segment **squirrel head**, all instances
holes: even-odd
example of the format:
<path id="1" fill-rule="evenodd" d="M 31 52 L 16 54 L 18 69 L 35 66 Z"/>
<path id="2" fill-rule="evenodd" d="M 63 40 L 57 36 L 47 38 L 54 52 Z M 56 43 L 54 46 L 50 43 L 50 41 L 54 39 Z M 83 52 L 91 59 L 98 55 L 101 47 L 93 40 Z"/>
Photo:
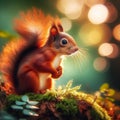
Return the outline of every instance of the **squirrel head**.
<path id="1" fill-rule="evenodd" d="M 63 33 L 63 29 L 61 25 L 60 24 L 56 26 L 54 25 L 52 26 L 50 30 L 50 36 L 48 41 L 48 45 L 49 45 L 55 49 L 57 53 L 59 53 L 63 55 L 71 55 L 71 54 L 76 52 L 76 50 L 77 52 L 79 48 L 78 47 L 75 41 L 72 36 L 71 36 L 68 34 L 64 32 Z"/>

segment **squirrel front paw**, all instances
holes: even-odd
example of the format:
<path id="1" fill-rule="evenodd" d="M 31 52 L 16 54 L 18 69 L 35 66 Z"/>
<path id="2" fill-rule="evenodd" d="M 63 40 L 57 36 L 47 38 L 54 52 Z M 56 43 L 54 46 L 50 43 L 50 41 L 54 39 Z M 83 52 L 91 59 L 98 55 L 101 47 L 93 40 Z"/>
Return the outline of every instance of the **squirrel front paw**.
<path id="1" fill-rule="evenodd" d="M 56 73 L 52 74 L 52 77 L 55 78 L 59 78 L 62 74 L 62 67 L 60 65 L 58 68 L 57 66 Z"/>

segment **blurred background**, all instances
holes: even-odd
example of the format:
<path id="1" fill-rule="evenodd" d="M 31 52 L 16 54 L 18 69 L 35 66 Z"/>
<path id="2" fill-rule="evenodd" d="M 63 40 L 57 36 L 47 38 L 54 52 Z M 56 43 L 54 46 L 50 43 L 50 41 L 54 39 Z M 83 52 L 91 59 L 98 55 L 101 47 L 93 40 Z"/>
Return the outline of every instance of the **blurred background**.
<path id="1" fill-rule="evenodd" d="M 34 7 L 40 8 L 45 14 L 49 14 L 52 16 L 58 16 L 61 20 L 64 30 L 75 38 L 76 41 L 81 50 L 81 54 L 71 57 L 67 57 L 63 62 L 64 70 L 63 76 L 56 82 L 56 86 L 62 85 L 66 84 L 69 80 L 73 80 L 73 86 L 82 85 L 81 90 L 91 93 L 100 89 L 100 86 L 104 84 L 104 83 L 108 83 L 110 87 L 118 91 L 120 90 L 120 33 L 120 1 L 118 0 L 0 0 L 0 52 L 5 44 L 15 37 L 18 37 L 18 34 L 14 31 L 13 24 L 13 20 L 18 16 L 21 11 L 26 11 Z"/>

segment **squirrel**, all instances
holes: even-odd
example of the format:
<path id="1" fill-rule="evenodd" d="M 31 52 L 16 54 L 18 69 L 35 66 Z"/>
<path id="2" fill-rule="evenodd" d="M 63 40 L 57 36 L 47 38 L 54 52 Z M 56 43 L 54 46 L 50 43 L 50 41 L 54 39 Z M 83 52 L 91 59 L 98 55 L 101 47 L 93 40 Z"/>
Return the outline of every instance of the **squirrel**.
<path id="1" fill-rule="evenodd" d="M 53 80 L 59 78 L 62 74 L 62 68 L 61 64 L 62 60 L 62 56 L 67 55 L 71 55 L 71 54 L 76 52 L 79 48 L 76 43 L 72 36 L 64 32 L 59 18 L 57 17 L 54 18 L 49 15 L 45 15 L 42 11 L 36 8 L 31 9 L 33 10 L 28 10 L 26 13 L 22 12 L 19 18 L 16 18 L 14 24 L 15 22 L 14 27 L 16 31 L 20 36 L 19 38 L 11 41 L 5 45 L 1 53 L 0 58 L 0 72 L 2 73 L 4 81 L 5 81 L 3 86 L 2 87 L 3 90 L 8 94 L 23 94 L 28 92 L 41 93 L 42 91 L 46 91 L 47 89 L 51 89 L 53 86 Z"/>

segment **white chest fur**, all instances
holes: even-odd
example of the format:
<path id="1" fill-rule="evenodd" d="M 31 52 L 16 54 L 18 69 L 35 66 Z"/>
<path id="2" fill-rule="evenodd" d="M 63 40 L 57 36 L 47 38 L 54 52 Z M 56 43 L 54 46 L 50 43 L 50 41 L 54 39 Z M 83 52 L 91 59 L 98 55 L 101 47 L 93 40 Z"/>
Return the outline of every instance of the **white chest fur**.
<path id="1" fill-rule="evenodd" d="M 56 68 L 60 66 L 61 60 L 62 60 L 60 55 L 59 55 L 57 56 L 56 56 L 52 63 L 53 68 Z"/>
<path id="2" fill-rule="evenodd" d="M 49 73 L 40 73 L 39 76 L 40 82 L 39 80 L 40 84 L 40 90 L 44 89 L 47 81 L 47 79 L 51 77 L 51 74 Z M 53 68 L 55 68 L 55 69 L 60 66 L 62 60 L 60 55 L 59 55 L 57 56 L 56 56 L 52 63 Z M 54 86 L 55 85 L 51 86 L 54 87 Z M 54 80 L 53 79 L 53 81 L 54 81 Z M 54 82 L 53 83 L 54 85 Z"/>

